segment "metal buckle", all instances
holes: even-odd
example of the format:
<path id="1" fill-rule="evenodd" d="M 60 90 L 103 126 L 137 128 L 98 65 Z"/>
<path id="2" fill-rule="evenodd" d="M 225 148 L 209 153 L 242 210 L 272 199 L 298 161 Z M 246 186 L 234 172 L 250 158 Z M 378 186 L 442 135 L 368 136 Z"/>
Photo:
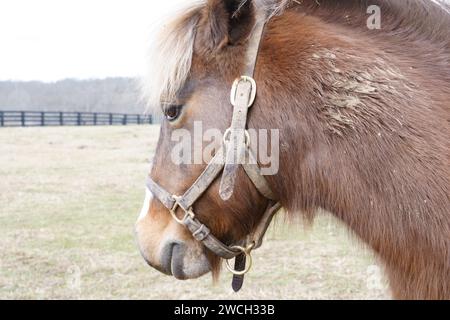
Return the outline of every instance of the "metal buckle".
<path id="1" fill-rule="evenodd" d="M 194 238 L 198 241 L 204 241 L 210 234 L 211 232 L 203 223 L 198 230 L 193 233 L 192 234 Z"/>
<path id="2" fill-rule="evenodd" d="M 181 206 L 179 202 L 182 197 L 177 196 L 173 195 L 172 197 L 175 201 L 174 205 L 172 209 L 170 209 L 170 212 L 174 220 L 178 223 L 182 225 L 184 225 L 187 218 L 190 217 L 193 219 L 195 218 L 195 215 L 192 209 L 193 208 L 186 210 L 183 208 Z M 181 219 L 178 218 L 176 214 L 176 212 L 178 208 L 180 208 L 185 212 L 185 216 Z"/>
<path id="3" fill-rule="evenodd" d="M 248 108 L 249 108 L 254 104 L 256 97 L 257 91 L 257 87 L 256 82 L 252 77 L 246 76 L 240 76 L 242 77 L 236 79 L 233 84 L 232 87 L 230 96 L 230 100 L 232 105 L 235 106 L 236 102 L 236 95 L 239 83 L 242 81 L 245 82 L 250 82 L 252 86 Z"/>
<path id="4" fill-rule="evenodd" d="M 245 270 L 241 271 L 236 271 L 232 265 L 231 264 L 231 259 L 226 260 L 226 266 L 227 268 L 233 275 L 240 276 L 246 275 L 251 269 L 253 264 L 253 260 L 251 254 L 252 251 L 255 247 L 255 242 L 252 242 L 250 245 L 245 248 L 240 246 L 234 246 L 229 248 L 233 250 L 239 251 L 245 254 L 246 258 L 246 265 Z"/>

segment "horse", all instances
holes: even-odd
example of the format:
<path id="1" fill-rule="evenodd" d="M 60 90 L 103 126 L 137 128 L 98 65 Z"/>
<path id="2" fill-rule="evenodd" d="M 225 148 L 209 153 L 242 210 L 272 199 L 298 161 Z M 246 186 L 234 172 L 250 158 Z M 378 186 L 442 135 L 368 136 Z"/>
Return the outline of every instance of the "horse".
<path id="1" fill-rule="evenodd" d="M 171 137 L 178 129 L 193 133 L 196 122 L 201 122 L 204 128 L 217 128 L 226 133 L 235 114 L 229 100 L 231 85 L 246 67 L 249 47 L 256 25 L 261 22 L 260 12 L 264 12 L 264 27 L 258 48 L 253 77 L 257 87 L 257 94 L 248 115 L 246 129 L 279 129 L 279 170 L 264 177 L 276 200 L 290 216 L 298 215 L 312 222 L 319 209 L 330 212 L 355 236 L 370 247 L 384 268 L 394 299 L 450 299 L 450 37 L 450 6 L 437 1 L 413 0 L 372 0 L 370 5 L 379 11 L 379 28 L 371 28 L 369 3 L 364 0 L 246 0 L 206 0 L 191 6 L 166 25 L 150 56 L 151 64 L 145 90 L 148 103 L 161 109 L 164 115 L 159 140 L 149 176 L 160 190 L 169 190 L 171 195 L 183 195 L 205 171 L 211 158 L 195 164 L 176 164 L 168 157 L 176 143 Z M 190 210 L 182 207 L 176 197 L 168 206 L 149 188 L 135 231 L 140 251 L 148 264 L 163 273 L 181 280 L 198 278 L 210 272 L 217 278 L 223 260 L 183 225 L 179 215 L 194 216 L 205 225 L 216 241 L 227 246 L 241 243 L 259 228 L 272 201 L 263 195 L 241 167 L 235 169 L 234 192 L 223 198 L 222 181 L 217 177 L 201 192 Z M 222 147 L 218 141 L 211 156 Z M 244 255 L 251 251 L 241 248 Z"/>

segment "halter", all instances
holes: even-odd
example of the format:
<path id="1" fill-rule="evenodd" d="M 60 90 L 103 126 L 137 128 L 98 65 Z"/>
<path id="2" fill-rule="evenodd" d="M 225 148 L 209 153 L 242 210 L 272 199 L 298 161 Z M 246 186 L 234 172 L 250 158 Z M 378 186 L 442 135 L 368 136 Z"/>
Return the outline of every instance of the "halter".
<path id="1" fill-rule="evenodd" d="M 255 102 L 257 90 L 257 86 L 253 77 L 261 41 L 266 21 L 266 14 L 261 11 L 257 13 L 256 23 L 250 37 L 247 52 L 247 62 L 243 75 L 235 80 L 232 86 L 230 99 L 234 109 L 231 127 L 224 134 L 222 147 L 218 150 L 213 158 L 199 177 L 187 191 L 181 196 L 174 195 L 163 188 L 149 177 L 147 181 L 147 187 L 153 194 L 170 212 L 174 220 L 188 229 L 196 240 L 201 242 L 213 253 L 227 261 L 226 265 L 228 270 L 234 275 L 233 282 L 233 289 L 238 292 L 243 285 L 244 275 L 248 273 L 252 266 L 252 251 L 261 247 L 265 235 L 275 215 L 281 207 L 263 175 L 257 163 L 256 158 L 251 149 L 250 135 L 246 129 L 248 112 Z M 209 188 L 219 175 L 223 172 L 220 187 L 220 196 L 225 201 L 229 200 L 233 194 L 235 182 L 238 170 L 241 165 L 249 178 L 261 195 L 269 200 L 269 204 L 260 223 L 242 244 L 226 245 L 213 235 L 208 227 L 201 223 L 196 217 L 193 206 L 197 201 Z M 181 218 L 176 215 L 179 208 L 185 213 Z M 230 260 L 236 258 L 234 269 L 230 264 Z M 249 161 L 240 161 L 246 157 Z"/>

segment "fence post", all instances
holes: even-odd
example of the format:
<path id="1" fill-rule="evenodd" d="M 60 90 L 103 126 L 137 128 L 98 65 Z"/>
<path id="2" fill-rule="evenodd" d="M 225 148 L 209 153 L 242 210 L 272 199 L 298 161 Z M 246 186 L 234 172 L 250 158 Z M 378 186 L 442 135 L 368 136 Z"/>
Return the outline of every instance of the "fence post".
<path id="1" fill-rule="evenodd" d="M 138 123 L 136 124 L 140 125 L 141 123 L 141 116 L 139 115 L 138 114 L 137 119 Z"/>
<path id="2" fill-rule="evenodd" d="M 25 127 L 25 112 L 22 111 L 20 114 L 21 114 L 21 126 L 24 127 Z"/>
<path id="3" fill-rule="evenodd" d="M 59 114 L 59 118 L 60 126 L 64 126 L 64 117 L 63 112 L 60 112 Z"/>
<path id="4" fill-rule="evenodd" d="M 109 115 L 109 124 L 112 125 L 113 125 L 113 115 L 111 112 Z"/>
<path id="5" fill-rule="evenodd" d="M 4 125 L 4 112 L 2 111 L 0 111 L 0 126 L 3 127 Z"/>
<path id="6" fill-rule="evenodd" d="M 153 124 L 153 116 L 151 115 L 149 115 L 149 123 L 150 125 Z"/>
<path id="7" fill-rule="evenodd" d="M 97 118 L 97 113 L 94 113 L 94 126 L 97 126 L 98 119 Z"/>
<path id="8" fill-rule="evenodd" d="M 123 125 L 127 125 L 128 119 L 127 115 L 125 113 L 123 120 Z"/>
<path id="9" fill-rule="evenodd" d="M 81 118 L 81 113 L 78 112 L 77 115 L 77 125 L 80 126 L 81 126 L 81 120 L 82 116 Z"/>

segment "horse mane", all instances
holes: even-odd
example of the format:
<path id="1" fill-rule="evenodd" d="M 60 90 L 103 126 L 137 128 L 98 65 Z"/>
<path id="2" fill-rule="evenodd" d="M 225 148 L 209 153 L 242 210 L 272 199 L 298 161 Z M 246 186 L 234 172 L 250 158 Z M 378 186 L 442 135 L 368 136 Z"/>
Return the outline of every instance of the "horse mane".
<path id="1" fill-rule="evenodd" d="M 141 80 L 142 94 L 142 98 L 148 107 L 148 111 L 157 112 L 161 105 L 161 101 L 170 101 L 174 100 L 178 91 L 183 87 L 191 68 L 192 59 L 194 51 L 195 29 L 199 19 L 201 10 L 204 6 L 204 1 L 192 5 L 167 24 L 163 26 L 153 43 L 152 43 L 148 52 L 148 64 L 145 77 Z"/>
<path id="2" fill-rule="evenodd" d="M 147 72 L 141 83 L 142 98 L 146 103 L 150 111 L 155 111 L 159 109 L 162 101 L 173 102 L 176 98 L 177 93 L 183 87 L 189 75 L 194 51 L 194 45 L 196 33 L 196 27 L 201 17 L 201 13 L 207 4 L 207 0 L 200 0 L 181 11 L 172 21 L 165 25 L 152 45 L 149 51 Z M 401 0 L 397 1 L 379 0 L 373 2 L 381 7 L 383 16 L 383 24 L 382 28 L 397 36 L 426 38 L 431 41 L 441 42 L 448 50 L 450 47 L 450 36 L 447 31 L 450 27 L 450 5 L 442 1 L 434 0 Z M 366 0 L 268 0 L 254 0 L 256 6 L 266 11 L 269 19 L 290 9 L 316 14 L 328 21 L 338 23 L 344 14 L 354 13 L 354 28 L 366 28 L 366 23 L 360 19 L 367 19 L 366 9 L 368 5 Z M 243 3 L 250 0 L 242 0 Z"/>
<path id="3" fill-rule="evenodd" d="M 201 18 L 201 13 L 207 4 L 207 0 L 201 0 L 190 4 L 187 8 L 180 9 L 175 18 L 165 25 L 159 33 L 155 42 L 151 45 L 148 56 L 148 65 L 146 75 L 142 80 L 141 85 L 142 98 L 145 102 L 151 111 L 157 111 L 160 107 L 162 102 L 172 102 L 176 99 L 176 95 L 184 85 L 188 77 L 194 52 L 194 45 L 196 34 L 196 28 Z M 280 13 L 293 1 L 290 0 L 256 0 L 254 4 L 268 12 L 268 18 Z M 243 0 L 243 4 L 248 0 Z"/>

